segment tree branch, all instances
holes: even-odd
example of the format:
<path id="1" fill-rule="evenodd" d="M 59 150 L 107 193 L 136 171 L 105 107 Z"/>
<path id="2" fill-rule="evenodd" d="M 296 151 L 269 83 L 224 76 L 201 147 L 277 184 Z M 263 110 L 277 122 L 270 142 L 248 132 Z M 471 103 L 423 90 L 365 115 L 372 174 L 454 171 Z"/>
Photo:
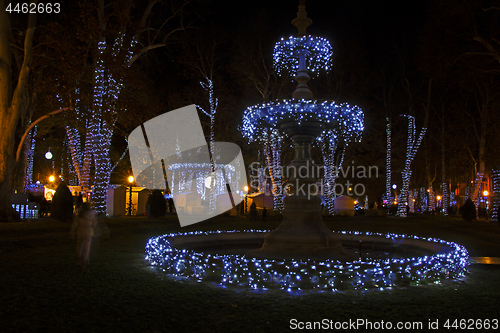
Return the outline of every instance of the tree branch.
<path id="1" fill-rule="evenodd" d="M 128 67 L 130 67 L 140 56 L 149 51 L 153 49 L 154 49 L 166 46 L 164 43 L 158 43 L 160 44 L 155 44 L 149 45 L 143 48 L 136 54 L 132 57 L 128 63 Z"/>
<path id="2" fill-rule="evenodd" d="M 500 53 L 489 41 L 482 37 L 477 34 L 475 34 L 473 38 L 476 41 L 482 44 L 485 48 L 489 50 L 490 52 L 488 55 L 492 56 L 494 58 L 500 63 Z"/>
<path id="3" fill-rule="evenodd" d="M 500 12 L 500 7 L 490 6 L 492 7 L 486 8 L 481 7 L 484 12 L 486 12 L 490 10 L 499 10 Z"/>
<path id="4" fill-rule="evenodd" d="M 36 24 L 36 13 L 30 13 L 28 23 L 24 44 L 24 58 L 19 77 L 18 83 L 15 89 L 12 100 L 12 104 L 10 108 L 16 116 L 10 118 L 17 122 L 18 118 L 19 118 L 22 95 L 28 83 L 28 78 L 32 61 L 33 55 L 33 40 Z M 37 4 L 38 0 L 33 0 L 29 3 L 33 3 Z"/>
<path id="5" fill-rule="evenodd" d="M 140 27 L 141 29 L 145 27 L 146 23 L 147 20 L 151 12 L 154 5 L 154 4 L 158 2 L 158 0 L 150 0 L 144 12 L 140 21 Z"/>
<path id="6" fill-rule="evenodd" d="M 21 152 L 24 141 L 26 138 L 29 132 L 36 124 L 45 119 L 51 116 L 66 110 L 73 109 L 72 107 L 67 107 L 57 110 L 53 111 L 39 118 L 30 124 L 30 125 L 24 133 L 19 143 L 18 148 L 16 154 L 16 161 L 19 162 Z"/>

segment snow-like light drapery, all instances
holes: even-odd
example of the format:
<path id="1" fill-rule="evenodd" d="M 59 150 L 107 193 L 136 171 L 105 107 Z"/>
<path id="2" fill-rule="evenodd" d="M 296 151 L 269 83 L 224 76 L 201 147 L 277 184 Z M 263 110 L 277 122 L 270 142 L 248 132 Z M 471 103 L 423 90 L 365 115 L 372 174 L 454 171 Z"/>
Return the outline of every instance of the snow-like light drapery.
<path id="1" fill-rule="evenodd" d="M 307 35 L 309 36 L 283 38 L 277 43 L 275 45 L 273 56 L 273 64 L 276 72 L 280 75 L 287 71 L 292 77 L 296 75 L 299 68 L 299 53 L 304 52 L 307 54 L 306 67 L 309 72 L 314 76 L 319 75 L 319 71 L 323 69 L 327 71 L 330 70 L 333 51 L 329 41 L 325 38 Z"/>
<path id="2" fill-rule="evenodd" d="M 318 121 L 324 124 L 338 135 L 344 136 L 347 144 L 352 140 L 358 141 L 361 137 L 362 132 L 364 128 L 364 112 L 357 106 L 352 106 L 346 103 L 338 104 L 333 101 L 305 100 L 296 101 L 294 100 L 283 100 L 252 106 L 246 109 L 243 116 L 243 123 L 241 129 L 242 134 L 251 142 L 260 140 L 263 136 L 263 132 L 270 128 L 277 128 L 279 123 L 287 121 L 294 121 L 298 123 L 310 121 Z"/>

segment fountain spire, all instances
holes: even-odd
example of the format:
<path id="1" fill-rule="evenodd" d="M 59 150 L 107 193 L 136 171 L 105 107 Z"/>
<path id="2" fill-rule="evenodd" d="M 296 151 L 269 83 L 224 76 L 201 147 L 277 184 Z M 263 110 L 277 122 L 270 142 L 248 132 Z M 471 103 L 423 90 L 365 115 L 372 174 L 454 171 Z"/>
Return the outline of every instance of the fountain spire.
<path id="1" fill-rule="evenodd" d="M 298 29 L 298 34 L 294 37 L 301 37 L 306 35 L 306 28 L 312 24 L 312 20 L 311 19 L 307 17 L 307 13 L 305 9 L 305 0 L 300 0 L 299 3 L 298 8 L 297 17 L 292 20 L 292 24 Z"/>
<path id="2" fill-rule="evenodd" d="M 310 80 L 307 68 L 307 57 L 311 54 L 305 49 L 299 49 L 296 53 L 298 60 L 298 70 L 296 74 L 295 79 L 298 83 L 296 88 L 292 95 L 293 99 L 299 100 L 303 99 L 308 100 L 313 100 L 313 94 L 307 84 Z M 308 26 L 312 24 L 312 20 L 307 17 L 307 13 L 305 9 L 305 0 L 300 0 L 298 7 L 297 18 L 293 19 L 292 23 L 298 30 L 298 34 L 294 37 L 302 37 L 306 36 L 306 30 Z"/>

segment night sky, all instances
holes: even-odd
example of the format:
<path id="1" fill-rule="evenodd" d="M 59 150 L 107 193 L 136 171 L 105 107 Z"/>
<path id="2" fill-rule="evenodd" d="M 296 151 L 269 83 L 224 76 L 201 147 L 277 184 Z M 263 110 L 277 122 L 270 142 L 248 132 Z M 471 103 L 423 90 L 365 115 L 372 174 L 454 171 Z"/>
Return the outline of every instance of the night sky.
<path id="1" fill-rule="evenodd" d="M 446 161 L 452 178 L 470 177 L 478 150 L 475 130 L 481 126 L 474 96 L 478 94 L 472 82 L 498 82 L 498 65 L 489 56 L 459 57 L 466 52 L 483 52 L 482 46 L 472 40 L 470 19 L 466 6 L 473 8 L 477 26 L 482 36 L 491 39 L 498 33 L 497 14 L 485 13 L 477 3 L 466 1 L 455 7 L 451 1 L 379 1 L 361 0 L 306 1 L 306 11 L 313 22 L 306 32 L 329 39 L 334 51 L 332 72 L 313 79 L 309 85 L 317 98 L 334 100 L 359 105 L 365 112 L 365 131 L 362 142 L 348 151 L 348 158 L 365 165 L 377 165 L 383 170 L 385 163 L 385 117 L 391 117 L 394 130 L 393 164 L 396 180 L 403 167 L 406 150 L 407 121 L 401 114 L 410 113 L 415 116 L 418 130 L 424 124 L 428 79 L 433 80 L 429 131 L 414 163 L 413 186 L 418 187 L 426 185 L 430 169 L 441 169 L 440 149 L 434 144 L 440 140 L 440 121 L 436 111 L 444 100 L 448 128 Z M 263 102 L 261 97 L 248 81 L 249 72 L 239 71 L 244 64 L 242 46 L 250 51 L 260 45 L 266 64 L 270 67 L 273 48 L 278 39 L 296 34 L 296 29 L 290 22 L 296 17 L 298 1 L 231 1 L 197 0 L 185 6 L 184 22 L 190 28 L 174 35 L 165 47 L 145 53 L 128 71 L 127 84 L 134 93 L 124 96 L 125 115 L 119 119 L 120 135 L 115 141 L 114 159 L 120 155 L 127 143 L 121 138 L 142 122 L 167 111 L 193 103 L 206 104 L 206 97 L 198 82 L 203 78 L 194 68 L 188 52 L 199 41 L 203 48 L 214 42 L 218 43 L 216 53 L 221 55 L 216 64 L 214 82 L 220 102 L 216 125 L 216 140 L 236 142 L 250 160 L 255 158 L 257 146 L 248 146 L 237 129 L 241 124 L 241 116 L 246 107 Z M 63 1 L 63 11 L 57 19 L 68 31 L 75 31 L 75 37 L 88 34 L 89 41 L 96 36 L 92 31 L 96 16 L 92 6 L 85 15 L 74 2 Z M 88 45 L 80 43 L 80 50 L 55 48 L 52 56 L 61 64 L 67 64 L 68 70 L 87 71 L 91 69 L 90 62 L 80 69 L 69 64 L 68 57 L 73 56 L 77 67 L 82 56 L 89 56 Z M 280 93 L 270 94 L 271 100 L 291 97 L 296 83 L 282 78 L 273 79 L 275 86 L 283 85 Z M 169 6 L 157 3 L 149 24 L 157 28 L 168 14 Z M 486 162 L 490 168 L 497 162 L 492 158 L 497 136 L 488 129 Z M 39 96 L 48 96 L 46 102 L 40 104 L 35 114 L 43 114 L 55 108 L 53 90 Z M 132 19 L 136 21 L 148 1 L 136 1 Z M 39 16 L 39 33 L 43 35 L 43 29 L 56 15 Z M 57 139 L 56 128 L 46 130 L 46 146 L 56 145 L 49 140 Z M 498 119 L 498 111 L 491 111 L 489 127 Z M 411 102 L 404 85 L 406 78 L 410 84 Z M 22 27 L 20 16 L 13 15 L 12 20 Z M 488 86 L 492 93 L 499 90 L 496 83 Z M 142 34 L 143 45 L 147 45 L 146 35 Z M 499 103 L 494 97 L 490 102 L 492 106 Z M 474 117 L 473 121 L 467 118 L 465 111 Z M 437 171 L 436 182 L 441 183 L 440 175 Z M 489 6 L 489 1 L 484 1 L 483 8 Z M 382 188 L 377 185 L 376 196 Z M 129 166 L 122 165 L 126 173 Z"/>

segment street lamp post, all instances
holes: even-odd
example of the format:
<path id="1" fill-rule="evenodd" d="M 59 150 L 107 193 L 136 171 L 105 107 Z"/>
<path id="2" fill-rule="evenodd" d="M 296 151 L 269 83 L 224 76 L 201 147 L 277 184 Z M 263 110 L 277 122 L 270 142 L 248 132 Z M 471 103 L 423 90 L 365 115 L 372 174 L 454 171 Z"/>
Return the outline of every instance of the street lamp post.
<path id="1" fill-rule="evenodd" d="M 133 176 L 129 176 L 128 178 L 129 186 L 129 194 L 128 211 L 128 215 L 131 216 L 132 214 L 132 185 L 134 181 L 134 177 Z"/>
<path id="2" fill-rule="evenodd" d="M 485 190 L 484 189 L 483 193 L 485 204 L 485 208 L 486 220 L 488 220 L 489 200 L 488 202 L 489 191 Z"/>
<path id="3" fill-rule="evenodd" d="M 250 187 L 246 186 L 244 188 L 245 193 L 244 204 L 244 214 L 248 213 L 247 212 L 247 197 L 249 188 Z"/>

